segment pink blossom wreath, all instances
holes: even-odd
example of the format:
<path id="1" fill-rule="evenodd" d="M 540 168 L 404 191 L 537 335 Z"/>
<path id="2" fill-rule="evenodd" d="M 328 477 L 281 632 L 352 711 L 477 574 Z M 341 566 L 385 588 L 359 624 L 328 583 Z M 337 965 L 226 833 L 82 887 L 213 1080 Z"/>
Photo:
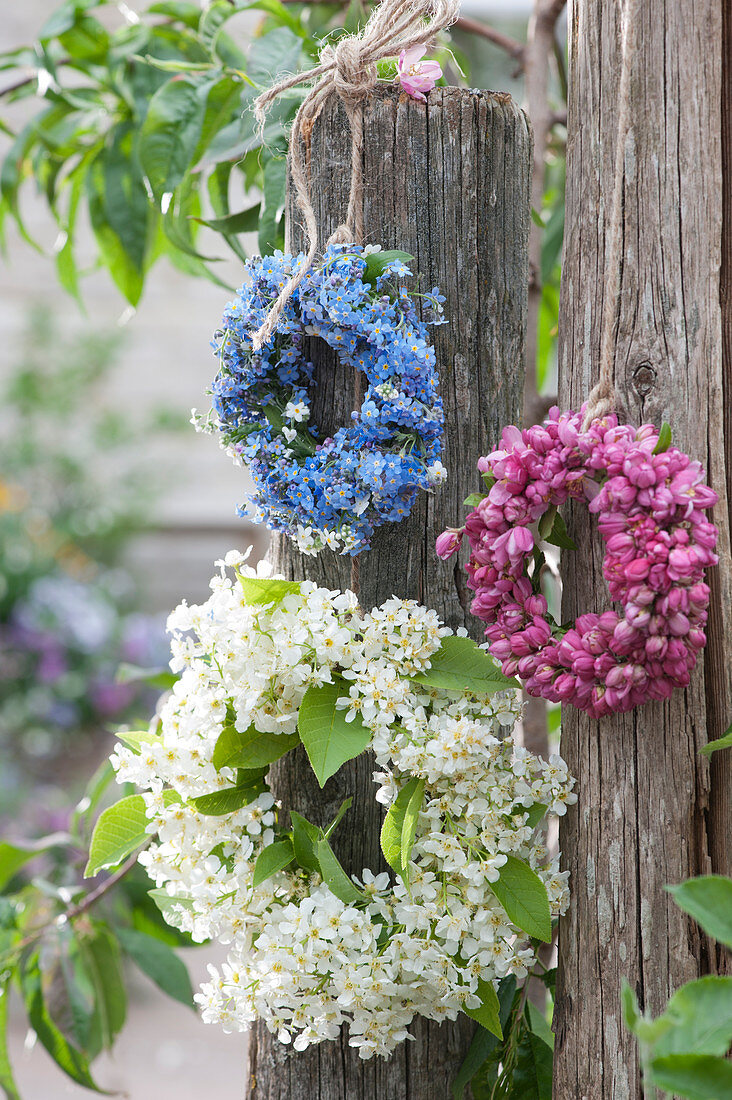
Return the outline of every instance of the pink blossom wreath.
<path id="1" fill-rule="evenodd" d="M 706 482 L 702 465 L 671 445 L 670 428 L 620 426 L 614 414 L 595 420 L 583 431 L 582 415 L 553 408 L 544 424 L 521 431 L 513 425 L 504 429 L 500 448 L 477 463 L 489 488 L 486 496 L 469 498 L 466 503 L 476 504 L 462 529 L 442 532 L 435 548 L 442 559 L 454 555 L 466 533 L 472 550 L 467 567 L 469 586 L 476 592 L 470 610 L 488 624 L 489 649 L 507 675 L 520 675 L 529 693 L 555 702 L 570 703 L 597 718 L 670 696 L 675 687 L 685 687 L 706 639 L 704 631 L 710 592 L 703 571 L 716 563 L 717 528 L 703 514 L 718 498 Z M 621 603 L 622 612 L 584 613 L 568 628 L 557 625 L 548 613 L 547 602 L 539 587 L 543 556 L 537 544 L 541 539 L 572 547 L 556 509 L 568 499 L 589 500 L 590 511 L 596 513 L 606 548 L 603 570 L 612 599 Z"/>

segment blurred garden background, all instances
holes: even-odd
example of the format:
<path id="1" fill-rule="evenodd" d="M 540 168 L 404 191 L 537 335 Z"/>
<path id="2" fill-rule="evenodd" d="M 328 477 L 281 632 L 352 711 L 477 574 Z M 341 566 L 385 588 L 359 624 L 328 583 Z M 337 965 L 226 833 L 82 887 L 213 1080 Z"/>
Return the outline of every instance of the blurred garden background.
<path id="1" fill-rule="evenodd" d="M 65 831 L 94 769 L 103 767 L 119 724 L 145 725 L 157 691 L 136 676 L 134 668 L 153 669 L 166 665 L 165 614 L 182 599 L 204 600 L 213 562 L 229 549 L 255 544 L 255 558 L 266 551 L 266 536 L 236 516 L 235 505 L 245 497 L 245 474 L 189 424 L 191 406 L 207 409 L 206 390 L 215 368 L 208 341 L 227 300 L 227 290 L 163 259 L 148 272 L 139 302 L 133 309 L 104 269 L 92 269 L 95 250 L 91 228 L 79 226 L 75 235 L 75 266 L 82 274 L 78 302 L 62 288 L 53 258 L 66 244 L 43 196 L 24 188 L 23 225 L 40 249 L 29 248 L 18 225 L 6 217 L 0 273 L 0 830 L 7 841 Z M 102 1087 L 123 1091 L 134 1100 L 189 1100 L 209 1093 L 222 1100 L 239 1096 L 245 1056 L 243 1039 L 204 1026 L 193 1013 L 136 975 L 131 983 L 129 1021 L 111 1057 L 104 1055 L 95 1068 Z M 28 1040 L 24 1016 L 11 1013 L 10 1044 L 19 1091 L 31 1100 L 89 1095 L 60 1074 L 41 1047 Z M 512 91 L 521 102 L 522 80 L 512 59 L 484 38 L 455 30 L 451 41 L 469 67 L 468 82 L 473 86 Z M 3 52 L 30 44 L 58 7 L 56 0 L 29 0 L 4 6 L 0 43 Z M 529 0 L 473 0 L 463 11 L 523 41 L 530 8 Z M 261 12 L 244 12 L 229 32 L 245 51 L 263 18 Z M 134 17 L 137 0 L 108 5 L 94 14 L 110 29 Z M 32 97 L 7 106 L 4 121 L 16 133 L 38 108 Z M 241 261 L 232 255 L 215 264 L 217 278 L 233 288 L 240 281 Z M 203 978 L 210 952 L 206 946 L 184 952 L 194 983 Z M 204 229 L 198 249 L 224 255 L 215 234 Z M 258 250 L 255 231 L 239 237 L 247 254 Z M 16 81 L 18 72 L 0 74 L 0 90 Z M 0 134 L 4 155 L 13 137 Z"/>

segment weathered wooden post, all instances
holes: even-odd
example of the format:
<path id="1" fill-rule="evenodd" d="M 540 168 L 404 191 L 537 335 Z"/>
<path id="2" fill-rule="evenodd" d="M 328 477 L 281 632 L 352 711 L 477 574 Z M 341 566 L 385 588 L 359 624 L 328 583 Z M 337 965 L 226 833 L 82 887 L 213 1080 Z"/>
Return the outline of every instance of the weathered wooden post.
<path id="1" fill-rule="evenodd" d="M 360 557 L 361 606 L 370 608 L 395 594 L 432 606 L 451 627 L 466 625 L 476 639 L 482 640 L 481 624 L 467 617 L 467 594 L 457 569 L 450 577 L 434 554 L 434 537 L 446 526 L 461 522 L 463 499 L 474 487 L 476 459 L 496 442 L 502 425 L 520 418 L 525 342 L 531 141 L 526 118 L 507 95 L 454 89 L 435 89 L 424 106 L 392 87 L 379 87 L 365 104 L 364 191 L 365 242 L 403 250 L 415 255 L 414 270 L 428 290 L 437 284 L 446 297 L 445 314 L 450 323 L 433 331 L 446 416 L 445 456 L 450 481 L 435 497 L 422 497 L 409 520 L 379 529 L 371 551 Z M 405 1044 L 388 1060 L 362 1061 L 348 1045 L 348 1035 L 292 1056 L 259 1025 L 250 1042 L 250 1100 L 445 1100 L 476 1026 L 464 1016 L 458 1023 L 438 1026 L 416 1020 L 411 1029 L 417 1041 Z M 300 748 L 272 769 L 273 789 L 282 800 L 318 824 L 330 820 L 344 797 L 354 796 L 346 824 L 335 837 L 339 858 L 351 872 L 383 866 L 379 850 L 380 810 L 374 799 L 371 759 L 363 757 L 349 763 L 320 790 Z M 322 241 L 342 222 L 349 194 L 351 147 L 350 127 L 342 107 L 334 96 L 319 116 L 304 154 L 309 167 L 310 189 Z M 348 422 L 355 401 L 353 373 L 336 364 L 324 344 L 311 348 L 318 375 L 313 418 L 326 433 Z M 332 589 L 350 586 L 350 559 L 328 554 L 314 559 L 301 557 L 289 542 L 276 538 L 270 555 L 277 569 L 290 578 L 309 577 Z M 304 240 L 290 199 L 290 247 L 298 249 Z"/>
<path id="2" fill-rule="evenodd" d="M 720 736 L 732 718 L 731 576 L 729 530 L 731 385 L 730 278 L 730 24 L 721 0 L 643 0 L 636 5 L 639 22 L 630 85 L 630 128 L 625 146 L 621 301 L 614 343 L 615 383 L 622 417 L 632 423 L 669 421 L 677 445 L 707 464 L 710 481 L 720 497 L 714 518 L 720 529 L 720 566 L 711 572 L 712 598 L 706 652 L 685 692 L 677 691 L 669 700 L 597 722 L 567 707 L 562 720 L 562 753 L 578 781 L 579 802 L 563 820 L 560 835 L 565 864 L 572 874 L 572 906 L 560 924 L 560 964 L 556 1010 L 555 1095 L 558 1100 L 623 1100 L 642 1096 L 635 1040 L 623 1026 L 620 1002 L 621 979 L 633 985 L 644 1008 L 658 1014 L 674 987 L 722 964 L 699 931 L 675 906 L 663 886 L 701 873 L 732 873 L 732 791 L 730 754 L 717 753 L 710 763 L 698 751 L 707 740 Z M 578 408 L 597 377 L 600 323 L 608 273 L 606 255 L 616 142 L 621 3 L 617 0 L 575 0 L 569 23 L 570 76 L 566 230 L 560 330 L 560 390 L 562 407 Z M 601 567 L 602 545 L 585 509 L 570 517 L 578 552 L 566 561 L 563 619 L 609 605 Z"/>

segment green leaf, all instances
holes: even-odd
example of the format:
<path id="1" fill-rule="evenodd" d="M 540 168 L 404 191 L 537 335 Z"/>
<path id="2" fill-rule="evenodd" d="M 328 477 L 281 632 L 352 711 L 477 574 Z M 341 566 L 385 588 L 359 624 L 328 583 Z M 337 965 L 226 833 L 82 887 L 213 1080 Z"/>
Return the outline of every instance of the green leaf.
<path id="1" fill-rule="evenodd" d="M 318 841 L 314 850 L 322 878 L 333 894 L 345 903 L 350 904 L 361 899 L 362 895 L 340 864 L 327 840 L 323 838 Z"/>
<path id="2" fill-rule="evenodd" d="M 18 1092 L 9 1058 L 7 1042 L 7 1028 L 9 993 L 9 981 L 0 985 L 0 1087 L 4 1091 L 6 1100 L 21 1100 Z"/>
<path id="3" fill-rule="evenodd" d="M 276 873 L 289 865 L 295 857 L 293 842 L 288 838 L 275 842 L 269 845 L 260 852 L 255 863 L 253 875 L 253 885 L 256 887 Z"/>
<path id="4" fill-rule="evenodd" d="M 234 812 L 253 801 L 267 789 L 264 781 L 260 779 L 248 784 L 234 786 L 191 799 L 191 803 L 200 814 L 212 816 L 222 816 Z"/>
<path id="5" fill-rule="evenodd" d="M 283 154 L 270 156 L 264 165 L 263 178 L 263 200 L 259 216 L 259 225 L 258 246 L 262 255 L 270 254 L 282 245 L 280 223 L 284 213 L 286 197 L 287 163 L 286 158 Z"/>
<path id="6" fill-rule="evenodd" d="M 537 527 L 538 534 L 541 540 L 546 540 L 550 534 L 557 516 L 557 509 L 555 505 L 550 505 L 539 519 Z"/>
<path id="7" fill-rule="evenodd" d="M 547 811 L 547 806 L 539 803 L 535 803 L 528 809 L 527 826 L 533 829 L 538 825 L 545 815 Z"/>
<path id="8" fill-rule="evenodd" d="M 392 261 L 399 260 L 407 265 L 411 262 L 415 260 L 415 257 L 405 252 L 397 250 L 389 250 L 370 253 L 364 257 L 365 263 L 365 269 L 362 278 L 365 283 L 375 284 L 376 280 L 383 272 L 386 266 Z"/>
<path id="9" fill-rule="evenodd" d="M 92 1034 L 89 1046 L 94 1055 L 101 1049 L 111 1050 L 115 1038 L 123 1026 L 126 1018 L 127 1000 L 119 948 L 114 937 L 106 926 L 97 923 L 90 934 L 78 936 L 78 944 L 95 991 L 95 1009 Z"/>
<path id="10" fill-rule="evenodd" d="M 530 1001 L 527 1001 L 526 1008 L 527 1016 L 531 1031 L 546 1043 L 553 1052 L 555 1043 L 555 1037 L 542 1011 Z"/>
<path id="11" fill-rule="evenodd" d="M 26 960 L 20 976 L 21 990 L 30 1024 L 41 1043 L 59 1068 L 73 1080 L 87 1088 L 97 1092 L 101 1091 L 91 1076 L 87 1057 L 66 1039 L 49 1015 L 43 998 L 41 973 L 39 965 L 39 954 L 36 949 Z"/>
<path id="12" fill-rule="evenodd" d="M 543 286 L 549 282 L 555 269 L 560 262 L 565 223 L 565 204 L 563 190 L 558 193 L 556 204 L 551 211 L 547 220 L 541 247 L 541 285 Z"/>
<path id="13" fill-rule="evenodd" d="M 417 811 L 421 805 L 424 790 L 425 780 L 415 776 L 405 784 L 390 807 L 383 822 L 380 837 L 381 849 L 388 864 L 400 875 L 404 875 L 407 867 L 403 861 L 403 841 L 408 808 L 414 805 L 418 797 Z M 411 832 L 411 824 L 406 832 Z M 414 817 L 414 808 L 411 813 Z"/>
<path id="14" fill-rule="evenodd" d="M 280 0 L 254 0 L 254 2 L 244 6 L 243 10 L 260 10 L 268 13 L 278 20 L 280 24 L 288 27 L 295 33 L 304 38 L 306 33 L 301 23 L 297 17 L 291 14 Z"/>
<path id="15" fill-rule="evenodd" d="M 666 886 L 666 890 L 672 895 L 677 905 L 696 920 L 707 933 L 727 946 L 732 948 L 732 880 L 722 876 L 710 875 L 690 879 L 680 884 Z"/>
<path id="16" fill-rule="evenodd" d="M 298 721 L 300 737 L 308 755 L 311 765 L 321 787 L 347 761 L 361 754 L 370 745 L 371 731 L 363 724 L 358 713 L 351 722 L 346 722 L 345 711 L 337 709 L 336 702 L 339 697 L 348 696 L 347 684 L 337 679 L 335 683 L 318 686 L 311 685 L 307 690 L 300 706 Z"/>
<path id="17" fill-rule="evenodd" d="M 249 605 L 264 605 L 281 602 L 287 595 L 300 593 L 301 582 L 266 578 L 256 578 L 239 575 L 239 580 L 242 591 L 242 600 Z"/>
<path id="18" fill-rule="evenodd" d="M 146 683 L 161 690 L 170 690 L 177 681 L 179 676 L 164 668 L 143 668 L 123 662 L 118 667 L 115 679 L 117 683 Z"/>
<path id="19" fill-rule="evenodd" d="M 509 854 L 506 862 L 500 869 L 498 881 L 489 884 L 511 921 L 530 936 L 548 943 L 552 937 L 550 906 L 545 886 L 536 873 L 523 861 Z"/>
<path id="20" fill-rule="evenodd" d="M 109 37 L 103 25 L 96 18 L 86 15 L 82 16 L 78 15 L 72 27 L 58 35 L 59 42 L 70 55 L 76 60 L 103 62 L 109 49 Z"/>
<path id="21" fill-rule="evenodd" d="M 667 451 L 671 445 L 672 441 L 672 432 L 669 424 L 665 422 L 661 426 L 659 433 L 658 441 L 653 451 L 654 454 L 658 454 Z"/>
<path id="22" fill-rule="evenodd" d="M 417 825 L 424 794 L 426 780 L 422 777 L 414 788 L 405 809 L 401 832 L 401 864 L 405 874 L 408 867 L 415 838 Z"/>
<path id="23" fill-rule="evenodd" d="M 476 508 L 485 498 L 487 494 L 476 493 L 472 493 L 463 501 L 463 505 L 472 509 Z"/>
<path id="24" fill-rule="evenodd" d="M 511 1100 L 552 1100 L 552 1086 L 553 1054 L 551 1048 L 535 1033 L 525 1028 L 520 1039 L 512 1085 Z"/>
<path id="25" fill-rule="evenodd" d="M 26 842 L 22 841 L 10 842 L 0 842 L 0 891 L 22 867 L 43 852 L 55 846 L 67 843 L 69 839 L 65 834 L 54 834 L 35 842 Z"/>
<path id="26" fill-rule="evenodd" d="M 565 523 L 561 515 L 557 512 L 554 518 L 553 524 L 549 533 L 544 536 L 544 541 L 557 546 L 563 549 L 573 550 L 577 550 L 577 545 L 568 535 Z"/>
<path id="27" fill-rule="evenodd" d="M 478 986 L 476 993 L 481 999 L 481 1005 L 474 1009 L 464 1009 L 466 1014 L 477 1021 L 482 1027 L 496 1036 L 500 1040 L 504 1039 L 500 1021 L 500 1008 L 497 994 L 492 983 L 479 979 Z"/>
<path id="28" fill-rule="evenodd" d="M 90 220 L 102 258 L 116 284 L 131 304 L 136 305 L 141 294 L 152 236 L 154 214 L 149 203 L 144 181 L 134 153 L 135 132 L 131 125 L 125 121 L 113 129 L 106 145 L 92 161 L 86 174 L 86 188 Z"/>
<path id="29" fill-rule="evenodd" d="M 192 29 L 197 28 L 201 15 L 200 5 L 186 0 L 159 0 L 148 7 L 151 14 L 159 14 L 179 19 Z"/>
<path id="30" fill-rule="evenodd" d="M 341 804 L 333 820 L 328 827 L 324 830 L 323 835 L 327 840 L 332 835 L 345 814 L 352 804 L 353 798 L 349 795 Z"/>
<path id="31" fill-rule="evenodd" d="M 709 742 L 700 749 L 701 754 L 710 755 L 714 752 L 725 748 L 732 747 L 732 726 L 730 726 L 723 736 Z"/>
<path id="32" fill-rule="evenodd" d="M 212 86 L 210 81 L 200 83 L 185 79 L 170 79 L 152 97 L 140 134 L 138 152 L 141 165 L 156 198 L 160 199 L 164 193 L 173 191 L 179 185 L 191 164 L 202 130 L 207 98 Z"/>
<path id="33" fill-rule="evenodd" d="M 198 29 L 198 37 L 205 49 L 213 54 L 215 40 L 222 26 L 229 18 L 237 13 L 237 7 L 228 0 L 216 0 L 201 16 Z"/>
<path id="34" fill-rule="evenodd" d="M 732 1063 L 723 1058 L 704 1054 L 686 1053 L 669 1055 L 653 1059 L 651 1063 L 652 1082 L 659 1087 L 688 1100 L 724 1100 L 732 1096 Z"/>
<path id="35" fill-rule="evenodd" d="M 640 1010 L 635 992 L 625 979 L 623 979 L 621 991 L 621 1001 L 624 1023 L 636 1035 L 636 1029 L 640 1019 Z"/>
<path id="36" fill-rule="evenodd" d="M 278 27 L 266 34 L 253 40 L 249 54 L 249 61 L 246 74 L 259 87 L 267 87 L 284 72 L 295 72 L 299 67 L 302 51 L 302 40 L 288 27 Z"/>
<path id="37" fill-rule="evenodd" d="M 175 910 L 181 908 L 188 911 L 192 911 L 194 903 L 191 899 L 185 898 L 171 897 L 164 888 L 156 888 L 148 891 L 148 895 L 160 912 L 165 920 L 173 927 L 177 927 L 178 921 L 174 914 Z"/>
<path id="38" fill-rule="evenodd" d="M 224 235 L 231 235 L 258 231 L 260 208 L 260 203 L 244 210 L 218 218 L 206 219 L 198 218 L 197 221 L 211 229 Z"/>
<path id="39" fill-rule="evenodd" d="M 151 835 L 148 831 L 149 820 L 146 813 L 143 795 L 130 795 L 103 811 L 97 821 L 92 835 L 88 861 L 84 871 L 84 877 L 93 877 L 102 869 L 116 866 L 150 839 Z M 165 804 L 169 805 L 180 800 L 176 792 L 166 791 L 163 795 Z"/>
<path id="40" fill-rule="evenodd" d="M 50 929 L 43 936 L 40 957 L 42 976 L 42 992 L 49 1016 L 65 1037 L 79 1049 L 91 1054 L 90 1049 L 96 1009 L 96 998 L 94 985 L 85 963 L 81 946 L 68 922 Z"/>
<path id="41" fill-rule="evenodd" d="M 309 871 L 319 871 L 319 863 L 317 859 L 315 848 L 321 838 L 320 830 L 295 811 L 290 810 L 293 833 L 293 841 L 295 858 L 300 867 Z"/>
<path id="42" fill-rule="evenodd" d="M 192 985 L 186 966 L 170 947 L 158 940 L 132 929 L 118 928 L 117 935 L 122 949 L 157 986 L 170 997 L 195 1010 Z"/>
<path id="43" fill-rule="evenodd" d="M 292 734 L 260 732 L 253 726 L 241 733 L 232 726 L 225 726 L 215 745 L 212 759 L 217 772 L 224 767 L 234 767 L 254 770 L 265 768 L 280 758 L 300 743 L 300 738 L 297 732 Z"/>
<path id="44" fill-rule="evenodd" d="M 81 298 L 74 252 L 74 234 L 78 210 L 84 187 L 84 173 L 85 167 L 83 162 L 69 178 L 70 196 L 66 220 L 64 230 L 66 237 L 64 244 L 56 254 L 56 268 L 59 280 L 63 288 L 81 303 Z"/>
<path id="45" fill-rule="evenodd" d="M 158 733 L 153 733 L 149 730 L 129 731 L 124 730 L 122 731 L 117 731 L 115 735 L 116 739 L 122 743 L 136 754 L 140 754 L 143 746 L 154 744 L 161 741 L 161 735 Z"/>
<path id="46" fill-rule="evenodd" d="M 453 1100 L 462 1100 L 464 1090 L 481 1068 L 488 1058 L 496 1052 L 499 1045 L 498 1037 L 480 1026 L 476 1030 L 469 1050 L 451 1089 Z M 499 1021 L 502 1033 L 508 1024 L 516 993 L 516 980 L 512 975 L 500 981 L 498 992 L 499 1010 Z"/>
<path id="47" fill-rule="evenodd" d="M 412 678 L 413 682 L 438 689 L 463 693 L 469 691 L 479 694 L 485 694 L 520 686 L 515 679 L 504 676 L 488 653 L 477 646 L 470 638 L 448 635 L 442 639 L 441 646 L 431 657 L 429 669 Z"/>
<path id="48" fill-rule="evenodd" d="M 727 1054 L 732 1043 L 732 977 L 706 976 L 700 979 L 686 983 L 672 995 L 665 1010 L 655 1023 L 664 1020 L 671 1025 L 654 1044 L 654 1057 L 663 1055 L 681 1053 L 693 1053 L 723 1056 Z"/>
<path id="49" fill-rule="evenodd" d="M 148 65 L 162 72 L 175 73 L 192 73 L 211 72 L 214 66 L 211 62 L 196 63 L 179 60 L 171 60 L 156 58 L 148 55 L 135 55 L 133 59 Z"/>

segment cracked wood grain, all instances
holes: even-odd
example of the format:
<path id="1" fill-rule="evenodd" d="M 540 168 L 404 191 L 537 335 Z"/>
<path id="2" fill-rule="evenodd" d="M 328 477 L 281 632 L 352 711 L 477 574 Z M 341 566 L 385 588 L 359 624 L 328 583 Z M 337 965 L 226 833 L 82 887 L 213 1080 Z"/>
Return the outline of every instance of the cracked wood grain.
<path id="1" fill-rule="evenodd" d="M 732 807 L 729 754 L 710 761 L 698 754 L 705 741 L 720 736 L 732 718 L 732 584 L 729 533 L 732 319 L 729 289 L 732 270 L 730 138 L 730 24 L 726 12 L 724 66 L 722 0 L 642 0 L 637 57 L 631 83 L 631 127 L 625 149 L 621 303 L 614 351 L 621 418 L 631 423 L 669 421 L 676 444 L 705 463 L 720 500 L 713 516 L 720 529 L 720 566 L 712 572 L 708 647 L 686 691 L 621 716 L 594 721 L 567 707 L 562 716 L 562 752 L 578 781 L 579 802 L 561 823 L 560 838 L 565 867 L 571 871 L 572 906 L 560 925 L 560 958 L 556 1010 L 555 1096 L 560 1100 L 633 1100 L 642 1096 L 636 1044 L 623 1025 L 619 994 L 623 977 L 636 989 L 642 1006 L 656 1015 L 679 984 L 726 965 L 713 946 L 672 902 L 663 885 L 712 871 L 731 874 Z M 596 381 L 605 273 L 604 239 L 612 189 L 619 54 L 618 0 L 574 0 L 569 23 L 570 75 L 566 230 L 560 323 L 560 406 L 578 408 Z M 601 541 L 585 509 L 569 516 L 578 552 L 565 560 L 564 620 L 610 605 L 603 577 Z"/>
<path id="2" fill-rule="evenodd" d="M 467 618 L 465 594 L 455 581 L 454 563 L 440 563 L 434 553 L 434 539 L 444 526 L 461 523 L 463 498 L 477 487 L 476 459 L 497 442 L 502 425 L 520 417 L 526 320 L 531 139 L 525 117 L 507 95 L 437 88 L 423 106 L 392 87 L 380 87 L 367 103 L 365 123 L 365 242 L 405 250 L 415 256 L 414 270 L 427 290 L 438 284 L 445 296 L 448 324 L 433 330 L 446 417 L 445 461 L 449 483 L 434 497 L 422 494 L 409 520 L 381 528 L 360 564 L 361 604 L 367 609 L 395 595 L 414 598 L 431 606 L 452 628 L 465 625 L 476 639 L 482 637 L 480 624 Z M 387 1060 L 362 1061 L 348 1045 L 347 1034 L 294 1057 L 259 1026 L 251 1040 L 249 1100 L 446 1100 L 475 1028 L 467 1018 L 441 1026 L 417 1020 L 410 1029 L 416 1041 L 405 1043 Z M 348 870 L 383 867 L 379 849 L 380 809 L 374 799 L 373 762 L 367 755 L 349 763 L 320 792 L 300 749 L 276 765 L 271 776 L 276 795 L 318 824 L 326 824 L 349 794 L 355 802 L 334 838 L 334 847 Z M 321 241 L 340 223 L 348 201 L 350 140 L 344 111 L 333 102 L 318 119 L 307 154 Z M 347 422 L 354 404 L 354 372 L 339 365 L 321 341 L 311 351 L 317 370 L 313 418 L 325 433 Z M 314 559 L 300 557 L 288 542 L 276 538 L 270 555 L 277 569 L 289 577 L 309 577 L 332 589 L 349 587 L 350 561 L 328 553 Z M 296 249 L 304 243 L 295 217 L 290 218 L 290 244 Z"/>

